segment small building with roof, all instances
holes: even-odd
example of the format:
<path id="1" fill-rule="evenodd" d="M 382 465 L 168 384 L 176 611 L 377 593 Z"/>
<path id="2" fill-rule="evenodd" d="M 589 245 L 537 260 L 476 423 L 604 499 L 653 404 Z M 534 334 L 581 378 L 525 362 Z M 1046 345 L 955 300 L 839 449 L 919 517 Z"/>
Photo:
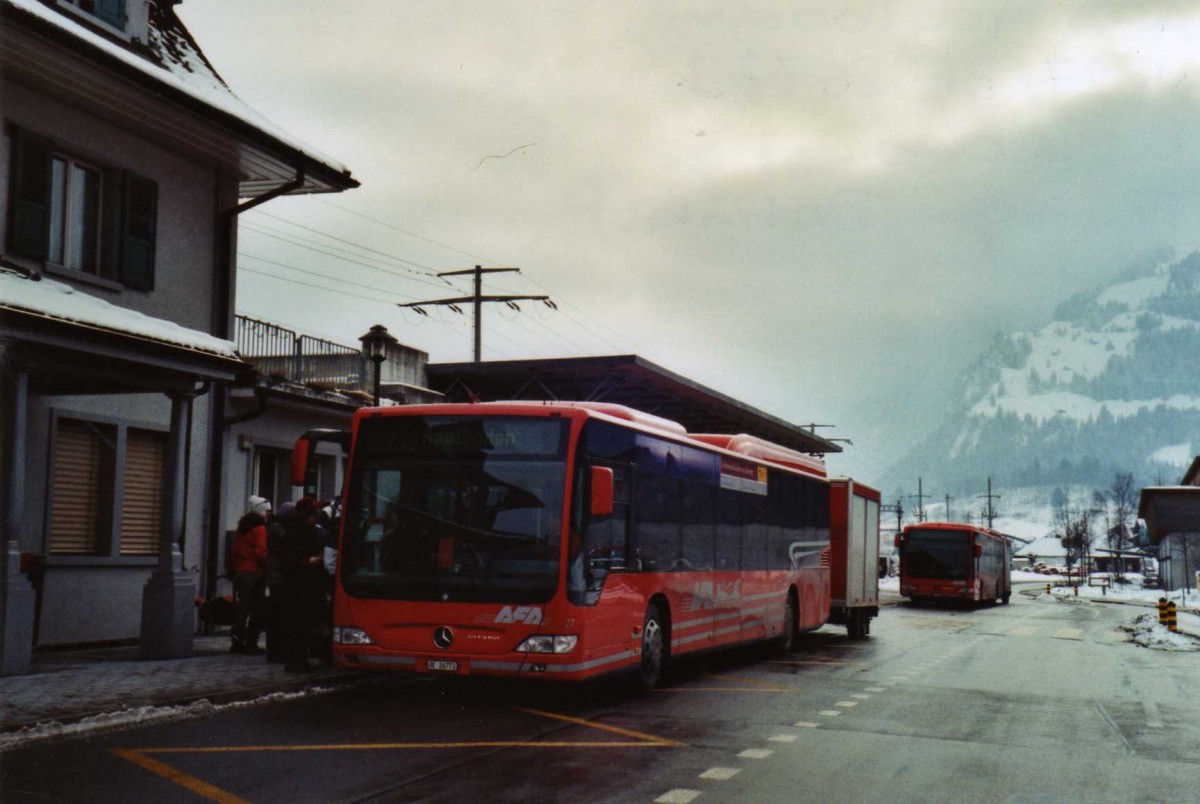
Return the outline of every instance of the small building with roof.
<path id="1" fill-rule="evenodd" d="M 0 161 L 0 358 L 0 519 L 4 549 L 0 563 L 0 673 L 21 672 L 36 647 L 137 638 L 146 658 L 190 655 L 195 622 L 195 596 L 213 582 L 210 569 L 227 513 L 223 493 L 225 420 L 234 414 L 225 389 L 247 368 L 234 346 L 235 261 L 239 213 L 283 194 L 340 192 L 358 186 L 347 167 L 297 140 L 244 104 L 222 81 L 176 13 L 175 0 L 0 0 L 0 97 L 4 98 Z"/>

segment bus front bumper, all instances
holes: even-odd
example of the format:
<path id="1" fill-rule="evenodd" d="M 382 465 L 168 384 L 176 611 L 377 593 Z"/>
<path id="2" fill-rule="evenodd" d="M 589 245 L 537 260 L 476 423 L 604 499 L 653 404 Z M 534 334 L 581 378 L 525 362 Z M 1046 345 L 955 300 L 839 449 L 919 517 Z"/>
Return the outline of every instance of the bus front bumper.
<path id="1" fill-rule="evenodd" d="M 640 660 L 636 650 L 621 651 L 598 657 L 564 656 L 545 654 L 512 654 L 505 656 L 477 656 L 462 654 L 404 654 L 375 648 L 334 646 L 334 660 L 337 667 L 344 669 L 394 671 L 433 675 L 462 676 L 477 675 L 534 678 L 562 681 L 579 681 L 634 666 Z"/>

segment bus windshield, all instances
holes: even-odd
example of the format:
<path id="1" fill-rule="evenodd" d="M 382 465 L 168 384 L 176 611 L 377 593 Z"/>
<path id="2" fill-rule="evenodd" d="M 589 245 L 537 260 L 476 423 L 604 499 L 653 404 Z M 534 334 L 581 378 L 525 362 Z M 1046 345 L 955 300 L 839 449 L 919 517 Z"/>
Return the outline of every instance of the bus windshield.
<path id="1" fill-rule="evenodd" d="M 904 570 L 905 575 L 917 578 L 968 581 L 971 561 L 970 532 L 954 530 L 918 530 L 909 532 L 904 554 L 906 563 Z"/>
<path id="2" fill-rule="evenodd" d="M 567 421 L 556 417 L 406 416 L 370 418 L 360 423 L 349 491 L 340 564 L 342 586 L 352 596 L 424 601 L 545 602 L 554 594 L 557 585 L 566 467 Z"/>

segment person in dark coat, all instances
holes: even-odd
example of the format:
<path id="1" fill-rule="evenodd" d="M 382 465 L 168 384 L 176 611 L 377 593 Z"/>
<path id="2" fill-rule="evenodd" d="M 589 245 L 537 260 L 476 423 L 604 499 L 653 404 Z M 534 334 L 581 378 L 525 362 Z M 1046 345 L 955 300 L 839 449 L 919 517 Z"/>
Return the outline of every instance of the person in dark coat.
<path id="1" fill-rule="evenodd" d="M 295 515 L 295 505 L 291 502 L 284 502 L 278 509 L 275 516 L 271 518 L 267 528 L 267 543 L 268 555 L 266 573 L 266 583 L 267 587 L 265 620 L 267 661 L 273 663 L 285 663 L 283 602 L 284 590 L 284 577 L 282 559 L 287 530 Z"/>
<path id="2" fill-rule="evenodd" d="M 324 540 L 316 524 L 322 508 L 327 504 L 307 495 L 296 503 L 295 514 L 286 530 L 281 555 L 283 580 L 282 607 L 284 634 L 285 671 L 299 673 L 312 671 L 308 656 L 313 633 L 319 621 L 325 599 L 326 575 L 323 560 Z"/>
<path id="3" fill-rule="evenodd" d="M 237 601 L 237 608 L 231 632 L 231 653 L 259 654 L 258 638 L 261 631 L 264 611 L 265 576 L 267 557 L 267 541 L 266 518 L 271 512 L 271 501 L 252 495 L 249 499 L 250 509 L 238 522 L 233 549 L 234 583 Z"/>

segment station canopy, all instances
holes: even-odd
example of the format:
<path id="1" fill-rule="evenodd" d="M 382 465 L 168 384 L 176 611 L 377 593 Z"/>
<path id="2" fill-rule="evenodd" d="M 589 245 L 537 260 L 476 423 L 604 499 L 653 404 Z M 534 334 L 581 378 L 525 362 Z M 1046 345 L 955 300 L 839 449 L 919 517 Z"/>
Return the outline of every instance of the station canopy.
<path id="1" fill-rule="evenodd" d="M 429 387 L 446 395 L 447 401 L 570 401 L 615 403 L 678 422 L 691 433 L 749 434 L 800 452 L 823 455 L 842 452 L 840 445 L 814 434 L 815 426 L 794 425 L 634 355 L 431 364 L 426 366 Z"/>

